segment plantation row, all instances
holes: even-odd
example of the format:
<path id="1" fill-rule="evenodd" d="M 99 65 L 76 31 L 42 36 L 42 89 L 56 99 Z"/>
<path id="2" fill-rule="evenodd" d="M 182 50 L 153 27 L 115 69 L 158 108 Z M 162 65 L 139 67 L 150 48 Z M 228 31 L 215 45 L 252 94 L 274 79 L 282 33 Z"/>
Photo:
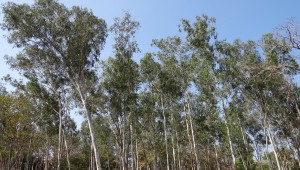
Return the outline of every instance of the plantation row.
<path id="1" fill-rule="evenodd" d="M 15 80 L 9 76 L 3 77 L 3 83 L 10 84 L 14 90 L 8 91 L 3 84 L 0 89 L 0 169 L 98 169 L 190 170 L 261 169 L 276 169 L 280 170 L 300 168 L 300 90 L 296 80 L 300 69 L 295 59 L 300 49 L 299 28 L 293 22 L 283 26 L 275 32 L 264 34 L 259 42 L 235 40 L 233 43 L 218 39 L 214 19 L 205 15 L 196 18 L 194 22 L 182 20 L 178 35 L 152 41 L 156 51 L 144 54 L 139 62 L 132 59 L 140 51 L 134 36 L 141 25 L 126 12 L 123 17 L 115 19 L 115 23 L 109 27 L 103 19 L 97 17 L 89 10 L 77 7 L 68 8 L 54 0 L 37 0 L 33 5 L 9 3 L 4 4 L 2 8 L 4 19 L 1 26 L 8 34 L 8 42 L 21 49 L 18 55 L 5 58 L 10 66 L 24 77 L 24 82 Z M 108 34 L 114 37 L 113 56 L 104 61 L 99 58 Z M 78 112 L 86 117 L 79 131 L 76 125 L 71 115 Z"/>

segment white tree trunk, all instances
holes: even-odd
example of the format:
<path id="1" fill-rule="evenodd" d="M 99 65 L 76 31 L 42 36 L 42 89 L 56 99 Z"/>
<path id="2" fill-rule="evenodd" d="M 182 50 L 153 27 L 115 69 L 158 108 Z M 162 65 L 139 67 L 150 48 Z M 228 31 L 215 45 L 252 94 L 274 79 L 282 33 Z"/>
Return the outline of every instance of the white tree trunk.
<path id="1" fill-rule="evenodd" d="M 163 118 L 164 124 L 163 122 L 164 126 L 164 134 L 165 140 L 166 154 L 167 168 L 166 166 L 167 170 L 169 170 L 169 160 L 168 149 L 167 134 L 166 119 L 166 118 L 164 110 L 164 106 L 162 96 L 161 97 L 161 104 L 162 108 Z"/>
<path id="2" fill-rule="evenodd" d="M 59 132 L 58 147 L 58 151 L 57 156 L 58 154 L 57 159 L 57 170 L 60 170 L 61 154 L 62 146 L 62 113 L 61 108 L 58 112 L 59 116 Z"/>
<path id="3" fill-rule="evenodd" d="M 191 140 L 189 126 L 188 116 L 186 113 L 185 119 L 186 123 L 187 133 L 189 143 L 191 155 L 193 154 L 193 146 Z M 193 166 L 194 165 L 190 166 L 193 167 Z"/>
<path id="4" fill-rule="evenodd" d="M 88 123 L 92 145 L 94 152 L 95 159 L 96 165 L 97 170 L 101 170 L 101 166 L 100 157 L 97 146 L 96 141 L 95 135 L 94 128 L 91 116 L 86 106 L 85 100 L 82 95 L 79 91 L 81 99 L 85 112 L 88 122 Z"/>
<path id="5" fill-rule="evenodd" d="M 130 146 L 131 160 L 131 169 L 134 169 L 134 162 L 135 162 L 133 150 L 133 130 L 132 123 L 130 123 Z"/>
<path id="6" fill-rule="evenodd" d="M 233 161 L 232 164 L 232 168 L 235 169 L 236 169 L 236 160 L 233 149 L 231 137 L 230 131 L 227 120 L 227 115 L 225 109 L 225 107 L 223 99 L 222 100 L 222 106 L 224 114 L 224 120 L 227 133 L 227 137 L 228 137 L 231 154 L 232 160 Z"/>
<path id="7" fill-rule="evenodd" d="M 200 170 L 201 166 L 200 167 L 200 162 L 197 149 L 196 145 L 194 132 L 193 123 L 191 115 L 191 111 L 189 101 L 188 103 L 188 110 L 189 114 L 188 115 L 191 128 L 192 141 L 194 153 L 196 161 L 197 170 Z"/>
<path id="8" fill-rule="evenodd" d="M 266 131 L 266 127 L 264 127 L 265 135 L 266 139 L 265 148 L 265 153 L 267 160 L 268 160 L 270 169 L 273 170 L 274 169 L 273 166 L 272 160 L 270 159 L 268 153 L 269 155 L 268 148 L 268 136 Z"/>
<path id="9" fill-rule="evenodd" d="M 67 143 L 67 141 L 64 129 L 62 130 L 63 134 L 64 144 L 65 146 L 67 159 L 68 169 L 69 170 L 71 169 L 70 161 L 69 156 L 69 149 Z"/>
<path id="10" fill-rule="evenodd" d="M 140 169 L 139 168 L 139 157 L 138 148 L 137 139 L 135 142 L 136 158 L 136 170 Z"/>
<path id="11" fill-rule="evenodd" d="M 272 136 L 270 131 L 270 127 L 268 127 L 267 130 L 268 135 L 271 142 L 271 143 L 275 157 L 278 170 L 281 170 L 281 167 L 279 159 L 277 152 L 277 148 L 275 142 L 273 140 L 273 136 Z"/>
<path id="12" fill-rule="evenodd" d="M 219 159 L 218 161 L 219 157 L 218 159 L 218 153 L 216 148 L 216 144 L 214 142 L 214 147 L 216 159 L 217 166 L 217 170 L 220 170 Z"/>
<path id="13" fill-rule="evenodd" d="M 180 150 L 180 147 L 178 141 L 178 134 L 176 129 L 175 133 L 176 132 L 175 134 L 176 136 L 175 135 L 176 139 L 177 150 L 178 162 L 178 166 L 179 170 L 181 170 L 182 169 L 181 164 Z"/>
<path id="14" fill-rule="evenodd" d="M 231 154 L 232 159 L 233 163 L 232 162 L 233 169 L 236 169 L 236 162 L 234 153 L 232 144 L 230 132 L 226 118 L 226 115 L 225 117 L 225 123 L 227 134 L 227 138 L 228 136 L 229 143 Z"/>
<path id="15" fill-rule="evenodd" d="M 176 155 L 175 146 L 174 135 L 174 131 L 176 131 L 175 127 L 174 126 L 174 118 L 172 113 L 171 118 L 172 126 L 173 126 L 171 135 L 172 149 L 173 163 L 172 167 L 174 167 L 171 169 L 177 169 L 176 164 Z"/>
<path id="16" fill-rule="evenodd" d="M 92 145 L 94 152 L 95 159 L 96 165 L 97 170 L 101 170 L 101 168 L 100 155 L 97 147 L 95 135 L 93 123 L 90 113 L 87 108 L 86 104 L 86 100 L 82 93 L 82 91 L 78 83 L 74 79 L 73 80 L 67 72 L 66 75 L 69 79 L 77 91 L 80 97 L 82 105 L 83 105 L 84 111 L 87 118 L 90 134 Z"/>

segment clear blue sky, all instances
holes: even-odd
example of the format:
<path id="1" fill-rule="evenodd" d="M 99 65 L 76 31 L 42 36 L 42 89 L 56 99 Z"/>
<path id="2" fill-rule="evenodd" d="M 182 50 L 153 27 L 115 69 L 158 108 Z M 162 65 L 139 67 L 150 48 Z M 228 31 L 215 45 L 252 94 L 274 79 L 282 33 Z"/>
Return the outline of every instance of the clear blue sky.
<path id="1" fill-rule="evenodd" d="M 162 38 L 174 35 L 178 35 L 178 26 L 182 18 L 193 21 L 195 16 L 205 14 L 216 18 L 216 25 L 219 38 L 225 38 L 230 41 L 238 38 L 242 40 L 259 40 L 262 34 L 273 31 L 277 27 L 286 22 L 289 18 L 294 17 L 299 24 L 300 22 L 300 0 L 291 0 L 287 1 L 281 0 L 228 0 L 224 1 L 220 0 L 58 0 L 62 3 L 69 7 L 75 5 L 88 8 L 92 10 L 94 14 L 106 20 L 109 26 L 113 23 L 113 18 L 122 16 L 124 11 L 128 11 L 132 14 L 133 18 L 140 22 L 141 26 L 136 38 L 142 53 L 136 54 L 135 58 L 138 60 L 143 56 L 145 52 L 152 52 L 153 48 L 150 46 L 152 39 Z M 17 74 L 12 72 L 6 64 L 2 57 L 6 54 L 13 55 L 17 53 L 19 49 L 13 48 L 8 44 L 6 40 L 3 36 L 8 34 L 0 30 L 0 78 L 7 74 L 12 74 L 12 76 L 17 77 Z M 111 48 L 112 44 L 111 37 L 109 37 L 105 48 L 102 54 L 103 59 L 113 55 Z M 33 0 L 11 0 L 17 3 L 33 3 Z M 1 4 L 9 1 L 4 0 L 0 0 Z M 3 15 L 0 13 L 1 23 Z M 80 122 L 79 117 L 76 122 Z"/>

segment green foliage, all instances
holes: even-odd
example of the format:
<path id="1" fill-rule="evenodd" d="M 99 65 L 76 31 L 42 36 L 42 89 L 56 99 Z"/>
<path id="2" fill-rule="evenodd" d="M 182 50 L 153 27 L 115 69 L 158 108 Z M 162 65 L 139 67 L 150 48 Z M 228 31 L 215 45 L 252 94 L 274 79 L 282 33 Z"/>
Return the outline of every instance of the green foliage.
<path id="1" fill-rule="evenodd" d="M 139 63 L 133 59 L 139 51 L 135 36 L 140 24 L 127 13 L 121 18 L 115 18 L 114 23 L 109 30 L 114 37 L 113 56 L 104 61 L 100 71 L 98 65 L 100 53 L 104 46 L 108 31 L 105 21 L 86 9 L 78 7 L 68 8 L 54 0 L 38 0 L 32 5 L 9 2 L 4 4 L 2 8 L 4 18 L 1 29 L 9 32 L 8 41 L 22 50 L 18 55 L 6 58 L 9 64 L 26 78 L 26 83 L 14 80 L 8 76 L 3 78 L 16 89 L 11 93 L 0 84 L 0 169 L 36 169 L 55 168 L 61 161 L 61 169 L 93 169 L 99 149 L 101 154 L 100 160 L 103 169 L 167 169 L 267 169 L 279 166 L 283 169 L 298 169 L 300 144 L 299 115 L 300 91 L 294 76 L 299 72 L 299 66 L 292 50 L 299 50 L 295 44 L 296 40 L 288 43 L 288 38 L 270 33 L 263 35 L 260 43 L 252 41 L 244 42 L 238 39 L 230 43 L 225 40 L 218 40 L 214 19 L 204 15 L 196 18 L 194 22 L 183 19 L 180 28 L 182 34 L 153 41 L 153 46 L 157 48 L 155 53 L 146 53 Z M 69 116 L 74 106 L 86 113 L 87 120 L 82 123 L 81 131 L 77 131 L 75 122 Z M 60 151 L 63 160 L 57 160 Z M 264 148 L 272 147 L 271 152 Z M 57 147 L 60 141 L 62 146 Z"/>

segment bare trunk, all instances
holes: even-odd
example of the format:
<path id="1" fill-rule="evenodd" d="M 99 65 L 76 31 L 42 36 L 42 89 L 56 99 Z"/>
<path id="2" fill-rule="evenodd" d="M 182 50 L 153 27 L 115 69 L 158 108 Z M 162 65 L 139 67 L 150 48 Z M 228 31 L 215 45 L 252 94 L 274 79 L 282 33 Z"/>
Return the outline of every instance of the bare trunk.
<path id="1" fill-rule="evenodd" d="M 181 170 L 182 169 L 181 166 L 180 150 L 180 147 L 178 141 L 178 136 L 177 129 L 175 134 L 176 136 L 175 135 L 176 139 L 177 151 L 178 163 L 178 169 Z"/>
<path id="2" fill-rule="evenodd" d="M 135 144 L 136 158 L 136 170 L 140 169 L 139 168 L 139 159 L 138 146 L 137 141 L 136 139 Z"/>
<path id="3" fill-rule="evenodd" d="M 266 140 L 265 147 L 265 154 L 269 163 L 269 169 L 273 170 L 274 169 L 273 166 L 272 160 L 270 159 L 268 153 L 269 153 L 268 150 L 268 137 L 266 133 L 266 128 L 265 131 Z"/>
<path id="4" fill-rule="evenodd" d="M 169 160 L 168 149 L 167 134 L 166 119 L 165 113 L 164 110 L 164 106 L 162 96 L 161 97 L 161 104 L 162 108 L 163 118 L 164 124 L 163 122 L 164 126 L 164 132 L 165 142 L 166 154 L 167 170 L 171 169 L 169 167 Z"/>
<path id="5" fill-rule="evenodd" d="M 252 140 L 253 142 L 254 147 L 257 160 L 261 161 L 262 160 L 258 150 L 257 144 L 255 140 L 255 139 Z M 262 168 L 262 167 L 261 166 L 261 168 Z"/>
<path id="6" fill-rule="evenodd" d="M 89 112 L 87 110 L 85 106 L 87 121 L 88 119 L 88 124 L 90 132 L 91 142 L 92 140 L 92 145 L 94 153 L 96 165 L 97 170 L 101 170 L 100 156 L 98 150 L 96 143 L 94 128 L 92 122 L 91 116 Z"/>
<path id="7" fill-rule="evenodd" d="M 145 149 L 143 149 L 144 159 L 145 157 L 145 162 L 146 170 L 149 170 L 150 168 L 150 163 L 149 163 Z M 143 148 L 145 148 L 144 143 L 145 143 L 142 139 L 141 141 Z"/>
<path id="8" fill-rule="evenodd" d="M 243 141 L 246 151 L 248 151 L 248 147 L 246 146 L 248 146 L 245 135 L 244 130 L 241 124 L 240 119 L 239 120 L 240 128 L 243 140 Z"/>
<path id="9" fill-rule="evenodd" d="M 173 163 L 172 167 L 174 167 L 171 169 L 177 169 L 176 164 L 176 153 L 175 148 L 174 135 L 174 131 L 176 131 L 176 128 L 174 126 L 174 116 L 172 113 L 171 118 L 172 126 L 173 126 L 171 135 L 172 149 Z"/>
<path id="10" fill-rule="evenodd" d="M 61 158 L 62 142 L 62 112 L 60 108 L 58 112 L 59 116 L 59 133 L 58 146 L 57 161 L 57 170 L 60 170 L 61 166 L 60 168 Z"/>
<path id="11" fill-rule="evenodd" d="M 267 128 L 267 132 L 270 139 L 273 150 L 275 157 L 278 170 L 281 170 L 281 167 L 279 159 L 277 152 L 277 148 L 275 142 L 274 143 L 273 138 L 270 132 L 270 128 L 271 127 Z"/>
<path id="12" fill-rule="evenodd" d="M 227 120 L 227 115 L 225 109 L 225 107 L 223 99 L 222 100 L 222 104 L 224 115 L 224 120 L 227 133 L 227 135 L 229 142 L 230 149 L 232 160 L 232 168 L 235 170 L 236 168 L 236 161 L 233 149 L 231 137 L 229 128 Z"/>
<path id="13" fill-rule="evenodd" d="M 131 169 L 134 169 L 134 162 L 135 162 L 133 150 L 133 134 L 132 123 L 130 123 L 130 146 L 131 160 Z"/>
<path id="14" fill-rule="evenodd" d="M 128 169 L 127 164 L 126 148 L 125 137 L 125 124 L 124 127 L 122 129 L 122 168 L 123 170 L 127 170 Z"/>
<path id="15" fill-rule="evenodd" d="M 66 75 L 70 80 L 75 87 L 80 97 L 82 105 L 83 105 L 84 111 L 87 118 L 90 134 L 92 145 L 94 152 L 95 159 L 96 165 L 97 170 L 101 170 L 100 154 L 99 153 L 96 142 L 94 128 L 90 112 L 88 110 L 86 104 L 86 100 L 82 93 L 80 86 L 79 87 L 78 82 L 74 81 L 75 80 L 71 78 L 67 72 Z"/>
<path id="16" fill-rule="evenodd" d="M 191 111 L 189 103 L 188 104 L 188 110 L 189 114 L 188 115 L 191 128 L 192 141 L 194 153 L 196 161 L 197 170 L 200 170 L 200 162 L 197 150 L 195 139 L 193 124 L 193 123 L 190 113 L 191 115 Z"/>
<path id="17" fill-rule="evenodd" d="M 188 117 L 186 113 L 185 120 L 186 124 L 187 134 L 189 142 L 189 144 L 191 152 L 193 151 L 193 149 L 190 135 L 189 124 Z"/>
<path id="18" fill-rule="evenodd" d="M 174 167 L 171 169 L 177 169 L 176 166 L 176 157 L 175 146 L 173 132 L 171 136 L 172 147 L 172 151 L 173 163 L 172 167 Z"/>
<path id="19" fill-rule="evenodd" d="M 97 146 L 95 136 L 94 128 L 91 116 L 86 106 L 85 100 L 82 95 L 80 90 L 79 89 L 80 96 L 85 112 L 88 122 L 88 123 L 92 145 L 94 153 L 96 165 L 97 170 L 101 170 L 101 166 L 100 157 Z"/>
<path id="20" fill-rule="evenodd" d="M 218 161 L 219 157 L 218 159 L 218 154 L 215 143 L 214 142 L 214 147 L 216 159 L 217 166 L 217 170 L 220 170 L 219 159 Z"/>
<path id="21" fill-rule="evenodd" d="M 239 120 L 240 128 L 243 140 L 243 141 L 245 148 L 246 152 L 247 150 L 247 156 L 248 154 L 248 146 L 245 135 L 243 127 L 242 127 L 240 119 Z M 246 160 L 243 160 L 246 162 L 243 162 L 243 164 L 246 170 L 249 168 L 247 168 L 248 166 L 248 159 L 247 161 L 248 157 L 247 159 L 248 155 L 246 158 Z"/>
<path id="22" fill-rule="evenodd" d="M 72 169 L 71 168 L 69 156 L 69 149 L 67 143 L 67 141 L 64 129 L 63 129 L 62 133 L 63 132 L 64 143 L 66 151 L 67 161 L 68 166 L 68 170 Z"/>
<path id="23" fill-rule="evenodd" d="M 90 153 L 90 165 L 89 169 L 92 170 L 94 170 L 94 156 L 93 151 L 93 147 L 91 144 L 91 146 L 90 150 L 91 148 Z"/>
<path id="24" fill-rule="evenodd" d="M 300 111 L 296 100 L 295 99 L 294 97 L 295 102 L 296 106 L 296 108 L 297 112 L 300 117 Z"/>
<path id="25" fill-rule="evenodd" d="M 298 149 L 294 148 L 293 150 L 294 152 L 295 158 L 298 158 L 295 160 L 298 160 L 298 165 L 300 168 L 300 158 L 299 147 Z"/>
<path id="26" fill-rule="evenodd" d="M 225 123 L 227 134 L 227 138 L 228 136 L 229 143 L 231 154 L 232 160 L 233 162 L 232 163 L 233 169 L 236 169 L 236 164 L 235 157 L 232 144 L 230 132 L 226 118 L 225 119 Z"/>

